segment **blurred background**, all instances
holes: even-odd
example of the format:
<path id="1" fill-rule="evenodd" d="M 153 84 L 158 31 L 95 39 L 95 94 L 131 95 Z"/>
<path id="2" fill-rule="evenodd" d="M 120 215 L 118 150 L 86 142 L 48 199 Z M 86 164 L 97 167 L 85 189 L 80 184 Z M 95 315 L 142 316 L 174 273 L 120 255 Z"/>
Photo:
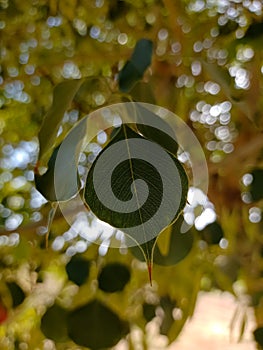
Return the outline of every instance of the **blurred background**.
<path id="1" fill-rule="evenodd" d="M 258 0 L 93 0 L 34 0 L 30 1 L 0 0 L 0 109 L 0 348 L 4 350 L 59 349 L 193 349 L 256 349 L 263 345 L 263 223 L 262 219 L 263 197 L 263 97 L 262 93 L 263 59 L 263 3 Z M 135 100 L 159 105 L 178 115 L 192 130 L 202 147 L 208 164 L 209 184 L 208 194 L 190 185 L 184 218 L 192 226 L 190 239 L 179 245 L 172 245 L 171 230 L 160 239 L 160 250 L 166 258 L 166 266 L 154 265 L 152 287 L 149 282 L 146 264 L 130 251 L 114 249 L 92 243 L 99 235 L 105 243 L 115 230 L 87 213 L 80 212 L 72 205 L 73 224 L 69 226 L 55 205 L 35 187 L 34 172 L 39 150 L 38 134 L 45 115 L 51 106 L 54 86 L 67 80 L 89 78 L 73 99 L 60 122 L 56 141 L 58 145 L 75 124 L 94 110 L 114 103 Z M 141 39 L 148 39 L 153 43 L 151 63 L 140 75 L 133 66 L 127 77 L 120 78 L 126 63 L 131 57 L 136 44 Z M 107 143 L 109 135 L 102 131 L 80 158 L 78 170 L 81 176 Z M 63 102 L 63 94 L 56 97 L 61 106 Z M 148 56 L 147 47 L 139 54 Z"/>

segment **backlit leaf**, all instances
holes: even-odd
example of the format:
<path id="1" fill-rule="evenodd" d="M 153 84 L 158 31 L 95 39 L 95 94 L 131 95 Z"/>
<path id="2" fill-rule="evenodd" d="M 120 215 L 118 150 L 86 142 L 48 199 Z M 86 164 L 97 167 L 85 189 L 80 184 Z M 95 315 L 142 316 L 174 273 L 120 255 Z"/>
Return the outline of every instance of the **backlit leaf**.
<path id="1" fill-rule="evenodd" d="M 87 177 L 84 192 L 85 202 L 97 217 L 115 227 L 122 229 L 130 237 L 141 246 L 150 271 L 152 263 L 152 252 L 153 246 L 152 242 L 161 231 L 175 220 L 185 205 L 188 188 L 188 180 L 184 169 L 179 161 L 162 147 L 136 133 L 125 124 L 94 161 Z"/>
<path id="2" fill-rule="evenodd" d="M 193 240 L 194 242 L 193 234 L 191 230 L 182 234 L 181 229 L 184 219 L 182 214 L 173 224 L 162 232 L 155 243 L 155 239 L 147 243 L 152 245 L 153 253 L 153 263 L 160 265 L 167 266 L 174 265 L 178 263 L 186 257 L 190 252 L 193 246 Z M 144 260 L 143 254 L 138 247 L 132 247 L 131 250 L 134 255 L 140 260 Z M 166 252 L 163 251 L 161 244 L 166 246 Z M 146 249 L 142 244 L 141 246 L 142 249 Z"/>
<path id="3" fill-rule="evenodd" d="M 75 195 L 79 190 L 79 180 L 77 168 L 79 153 L 85 131 L 85 121 L 81 120 L 77 125 L 67 136 L 64 140 L 62 144 L 57 147 L 53 152 L 48 162 L 48 170 L 43 175 L 35 174 L 35 182 L 37 190 L 48 200 L 53 202 L 60 201 L 66 201 Z"/>
<path id="4" fill-rule="evenodd" d="M 59 84 L 54 88 L 52 105 L 51 107 L 45 116 L 40 130 L 38 135 L 40 151 L 39 152 L 39 158 L 41 162 L 41 165 L 46 165 L 47 159 L 46 154 L 48 153 L 55 143 L 60 124 L 63 118 L 64 114 L 69 107 L 75 95 L 82 84 L 83 80 L 69 80 L 63 82 Z"/>

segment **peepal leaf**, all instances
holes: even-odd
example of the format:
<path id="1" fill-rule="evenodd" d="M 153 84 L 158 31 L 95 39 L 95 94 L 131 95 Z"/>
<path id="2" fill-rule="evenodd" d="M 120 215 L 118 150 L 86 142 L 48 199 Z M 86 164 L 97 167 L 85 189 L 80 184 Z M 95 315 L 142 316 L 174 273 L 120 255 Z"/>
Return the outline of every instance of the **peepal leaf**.
<path id="1" fill-rule="evenodd" d="M 146 139 L 132 130 L 128 125 L 123 125 L 115 136 L 98 156 L 92 165 L 87 177 L 84 192 L 84 198 L 87 205 L 100 220 L 104 221 L 126 233 L 129 245 L 140 245 L 151 275 L 153 242 L 161 231 L 175 220 L 185 205 L 188 188 L 188 179 L 183 167 L 176 157 L 155 142 Z"/>
<path id="2" fill-rule="evenodd" d="M 262 184 L 263 180 L 263 169 L 259 168 L 256 168 L 252 170 L 251 174 L 253 178 L 249 188 L 251 196 L 253 201 L 257 201 L 262 199 L 263 197 L 263 188 Z"/>
<path id="3" fill-rule="evenodd" d="M 45 166 L 48 159 L 47 154 L 53 146 L 57 137 L 58 130 L 61 122 L 63 118 L 64 114 L 69 107 L 75 95 L 83 82 L 83 80 L 71 80 L 65 81 L 59 84 L 54 88 L 53 97 L 53 101 L 51 107 L 45 116 L 44 120 L 38 135 L 40 151 L 39 152 L 39 158 L 41 165 Z"/>
<path id="4" fill-rule="evenodd" d="M 176 157 L 178 149 L 178 144 L 176 140 L 176 136 L 172 128 L 165 120 L 161 118 L 150 110 L 139 103 L 129 104 L 126 109 L 131 113 L 135 113 L 136 117 L 136 125 L 140 133 L 146 138 L 157 143 L 165 149 L 170 152 Z"/>
<path id="5" fill-rule="evenodd" d="M 89 274 L 91 262 L 80 255 L 76 255 L 71 258 L 71 260 L 67 263 L 66 268 L 66 270 L 68 277 L 69 280 L 73 282 L 79 286 L 83 285 L 87 280 L 89 276 Z"/>
<path id="6" fill-rule="evenodd" d="M 66 324 L 67 316 L 67 310 L 56 304 L 55 304 L 46 310 L 46 311 L 41 320 L 41 330 L 46 337 L 53 340 L 57 342 L 63 342 L 68 340 L 67 329 L 67 322 Z"/>
<path id="7" fill-rule="evenodd" d="M 193 234 L 191 230 L 182 234 L 181 229 L 184 222 L 183 215 L 179 215 L 181 216 L 170 226 L 162 232 L 159 236 L 157 240 L 153 240 L 149 242 L 153 247 L 153 262 L 159 265 L 165 266 L 169 266 L 174 265 L 178 263 L 184 259 L 190 252 L 193 246 L 193 240 L 194 242 Z M 132 247 L 131 250 L 135 257 L 142 261 L 144 260 L 144 256 L 142 253 L 141 249 L 145 250 L 145 247 L 143 245 L 140 247 Z M 165 252 L 163 247 L 165 246 Z"/>
<path id="8" fill-rule="evenodd" d="M 48 200 L 52 202 L 63 201 L 69 200 L 71 198 L 79 191 L 80 183 L 78 175 L 77 166 L 79 154 L 86 128 L 85 120 L 81 120 L 71 131 L 64 140 L 62 144 L 55 148 L 48 162 L 48 170 L 43 175 L 35 174 L 35 181 L 36 189 Z"/>
<path id="9" fill-rule="evenodd" d="M 111 347 L 118 343 L 121 338 L 128 333 L 128 324 L 119 318 L 118 315 L 105 305 L 98 300 L 94 300 L 68 314 L 68 330 L 69 336 L 77 345 L 88 347 L 93 350 L 110 348 Z"/>
<path id="10" fill-rule="evenodd" d="M 25 298 L 25 294 L 24 292 L 18 284 L 14 282 L 10 282 L 6 284 L 10 292 L 12 298 L 12 302 L 13 308 L 14 308 L 18 306 L 23 302 Z"/>
<path id="11" fill-rule="evenodd" d="M 261 346 L 263 346 L 263 327 L 259 327 L 253 331 L 254 338 L 257 343 Z"/>
<path id="12" fill-rule="evenodd" d="M 108 293 L 112 293 L 122 291 L 128 282 L 129 282 L 131 273 L 127 266 L 123 265 L 125 264 L 115 263 L 110 263 L 103 267 L 99 274 L 98 279 L 99 288 L 105 292 Z"/>
<path id="13" fill-rule="evenodd" d="M 126 62 L 123 68 L 119 74 L 119 87 L 122 92 L 128 92 L 134 85 L 138 81 L 142 78 L 145 71 L 151 63 L 151 60 L 153 48 L 153 44 L 151 40 L 146 39 L 142 39 L 137 42 L 134 50 L 130 60 Z"/>

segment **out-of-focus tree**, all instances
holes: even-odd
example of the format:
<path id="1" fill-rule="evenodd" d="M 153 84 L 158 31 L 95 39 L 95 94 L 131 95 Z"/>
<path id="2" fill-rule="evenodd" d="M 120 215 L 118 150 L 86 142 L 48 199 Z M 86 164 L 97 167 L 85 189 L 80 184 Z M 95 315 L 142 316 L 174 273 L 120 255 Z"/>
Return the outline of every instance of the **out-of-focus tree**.
<path id="1" fill-rule="evenodd" d="M 149 350 L 160 334 L 165 336 L 166 345 L 175 340 L 187 320 L 193 314 L 198 291 L 217 288 L 231 292 L 242 301 L 245 295 L 255 310 L 257 325 L 254 335 L 259 346 L 263 346 L 263 250 L 262 227 L 263 137 L 262 97 L 263 53 L 263 4 L 256 0 L 162 0 L 90 0 L 36 0 L 32 1 L 0 0 L 1 57 L 0 70 L 0 189 L 0 225 L 0 345 L 0 349 L 76 349 L 87 347 L 93 349 L 112 348 L 120 341 L 130 349 L 136 349 L 139 344 Z M 209 175 L 209 188 L 207 194 L 192 186 L 189 176 L 188 201 L 184 209 L 184 220 L 195 224 L 184 240 L 178 239 L 178 220 L 161 234 L 156 245 L 152 287 L 149 282 L 146 265 L 136 251 L 106 248 L 90 242 L 90 238 L 81 228 L 83 222 L 94 232 L 110 229 L 91 215 L 72 207 L 73 223 L 70 227 L 57 207 L 50 179 L 45 182 L 38 172 L 41 166 L 48 165 L 50 170 L 60 143 L 77 122 L 101 107 L 133 100 L 159 105 L 179 116 L 192 130 L 200 142 L 207 160 Z M 112 136 L 109 132 L 102 134 L 80 158 L 79 171 L 81 176 Z M 39 162 L 39 136 L 45 149 Z M 42 123 L 45 115 L 50 117 L 50 125 Z M 156 329 L 156 337 L 149 336 L 149 329 Z"/>

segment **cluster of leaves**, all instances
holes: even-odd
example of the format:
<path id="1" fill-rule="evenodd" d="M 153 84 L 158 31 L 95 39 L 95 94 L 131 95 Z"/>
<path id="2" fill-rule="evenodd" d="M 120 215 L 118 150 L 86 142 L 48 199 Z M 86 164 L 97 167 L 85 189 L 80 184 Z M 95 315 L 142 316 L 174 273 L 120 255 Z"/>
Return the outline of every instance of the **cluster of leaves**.
<path id="1" fill-rule="evenodd" d="M 139 244 L 131 249 L 132 253 L 140 260 L 147 262 L 150 281 L 153 262 L 162 265 L 174 265 L 184 259 L 191 250 L 193 245 L 193 232 L 181 234 L 181 227 L 184 221 L 183 216 L 178 217 L 186 203 L 188 188 L 188 178 L 182 165 L 177 159 L 178 146 L 175 140 L 163 131 L 147 125 L 147 118 L 157 118 L 168 129 L 169 125 L 159 117 L 141 106 L 134 105 L 138 115 L 138 122 L 135 130 L 125 124 L 114 131 L 113 136 L 107 145 L 94 161 L 88 173 L 84 190 L 84 199 L 87 205 L 97 217 L 115 227 L 123 229 L 142 224 L 153 215 L 160 204 L 162 193 L 162 180 L 154 168 L 143 160 L 129 158 L 129 140 L 148 140 L 158 143 L 167 153 L 172 160 L 180 175 L 180 203 L 175 202 L 172 206 L 178 208 L 174 215 L 173 222 L 169 228 L 170 232 L 169 250 L 163 255 L 157 243 L 158 236 L 150 240 L 152 232 L 146 234 L 145 243 Z M 60 146 L 56 147 L 57 141 L 57 134 L 63 115 L 85 80 L 63 82 L 55 88 L 52 106 L 45 118 L 39 133 L 40 151 L 35 175 L 36 187 L 46 199 L 53 202 L 66 201 L 80 191 L 76 177 L 77 169 L 76 148 L 79 142 L 79 132 L 62 155 L 63 159 L 56 175 L 59 179 L 60 187 L 55 187 L 55 166 Z M 56 304 L 49 308 L 42 319 L 41 328 L 46 336 L 56 341 L 66 341 L 69 337 L 77 344 L 94 349 L 106 348 L 114 345 L 127 333 L 129 328 L 127 322 L 123 321 L 111 310 L 99 301 L 95 299 L 75 310 L 69 312 Z M 113 175 L 111 181 L 111 189 L 122 201 L 127 201 L 132 182 L 138 178 L 148 183 L 150 199 L 142 212 L 136 211 L 124 215 L 106 207 L 99 199 L 94 188 L 94 169 L 107 150 L 123 139 L 127 146 L 126 162 L 121 165 Z M 137 43 L 132 56 L 120 72 L 119 77 L 119 90 L 125 92 L 130 91 L 135 84 L 141 79 L 146 68 L 150 65 L 152 53 L 152 42 L 143 38 Z M 123 265 L 116 263 L 106 265 L 97 277 L 99 289 L 107 293 L 120 292 L 130 279 L 130 271 Z M 82 259 L 73 257 L 66 267 L 68 278 L 79 286 L 85 282 L 89 273 L 90 262 Z M 156 305 L 152 305 L 151 318 L 149 314 L 149 305 L 145 303 L 144 310 L 147 321 L 154 317 Z M 165 321 L 161 329 L 161 333 L 166 334 L 174 320 L 170 317 L 170 321 Z M 38 170 L 45 164 L 51 149 L 53 153 L 47 163 L 47 171 L 41 175 Z M 169 298 L 168 305 L 170 315 L 175 305 Z M 75 129 L 84 128 L 81 122 Z M 168 225 L 163 224 L 159 233 Z M 111 160 L 105 160 L 105 167 Z M 98 186 L 102 186 L 105 180 L 102 176 L 102 183 Z M 137 237 L 130 237 L 136 241 Z M 161 300 L 161 304 L 167 302 Z M 109 173 L 106 168 L 105 174 Z M 173 186 L 178 187 L 176 182 Z"/>

